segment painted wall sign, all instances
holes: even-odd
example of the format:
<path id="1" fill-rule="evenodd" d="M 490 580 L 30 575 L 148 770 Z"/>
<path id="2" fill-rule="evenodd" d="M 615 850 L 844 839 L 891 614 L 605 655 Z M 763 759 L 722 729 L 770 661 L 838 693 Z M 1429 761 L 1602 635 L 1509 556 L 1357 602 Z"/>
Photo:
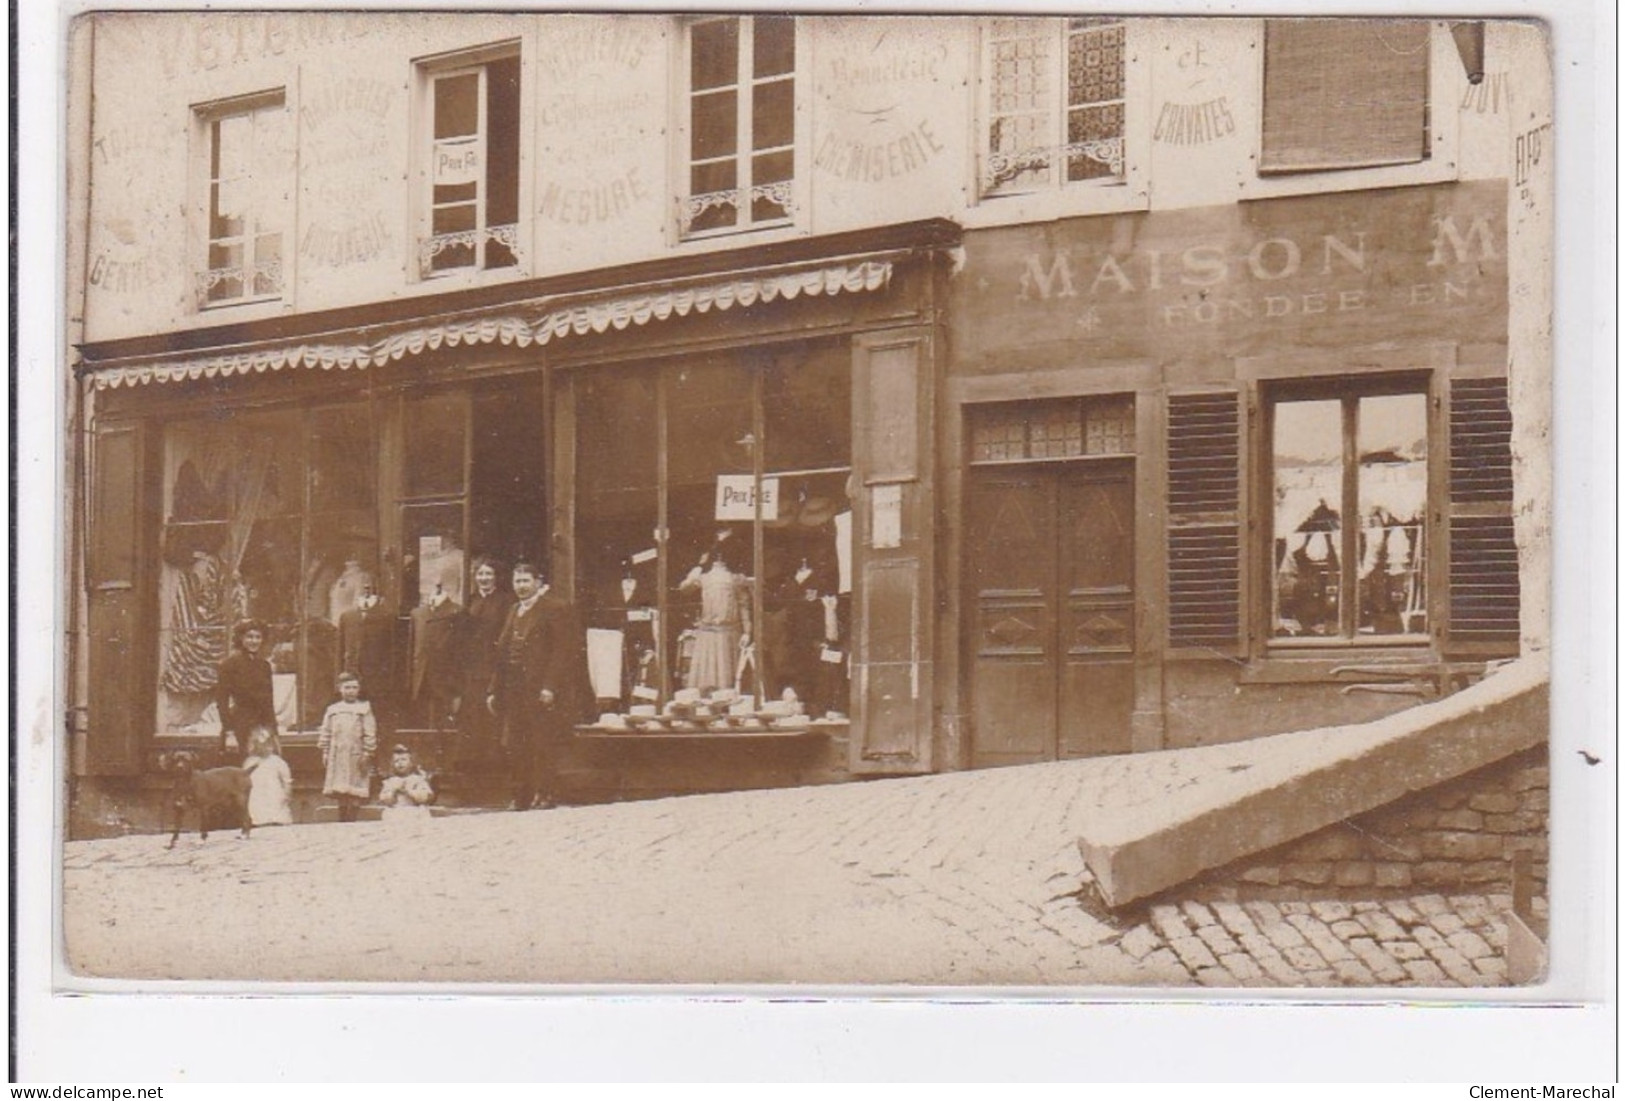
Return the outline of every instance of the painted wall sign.
<path id="1" fill-rule="evenodd" d="M 335 76 L 324 81 L 312 81 L 303 92 L 299 111 L 301 148 L 299 160 L 305 224 L 296 247 L 301 258 L 320 267 L 344 268 L 395 255 L 397 242 L 383 207 L 385 193 L 380 183 L 391 178 L 389 137 L 393 119 L 401 116 L 403 101 L 399 90 L 378 79 L 362 76 Z"/>
<path id="2" fill-rule="evenodd" d="M 966 236 L 967 264 L 956 281 L 958 342 L 971 360 L 981 352 L 1054 341 L 1089 341 L 1107 354 L 1176 356 L 1182 342 L 1239 349 L 1287 339 L 1311 344 L 1379 340 L 1415 333 L 1437 339 L 1456 331 L 1453 318 L 1477 340 L 1492 340 L 1503 329 L 1506 298 L 1505 190 L 1493 181 L 1375 194 L 1315 196 L 1244 205 L 998 229 Z"/>
<path id="3" fill-rule="evenodd" d="M 197 21 L 191 26 L 190 47 L 187 56 L 192 69 L 201 71 L 288 55 L 296 56 L 314 47 L 359 38 L 378 28 L 382 23 L 374 14 L 325 14 L 300 12 L 261 15 L 245 14 Z"/>
<path id="4" fill-rule="evenodd" d="M 948 79 L 949 48 L 940 35 L 933 37 L 911 33 L 907 24 L 889 21 L 878 24 L 843 23 L 831 35 L 838 48 L 828 49 L 815 75 L 815 92 L 821 103 L 818 131 L 814 139 L 814 170 L 820 174 L 854 183 L 881 184 L 925 172 L 946 150 L 938 125 L 921 108 L 930 102 L 931 90 Z"/>
<path id="5" fill-rule="evenodd" d="M 658 67 L 649 63 L 662 46 L 658 26 L 646 20 L 561 17 L 549 24 L 545 52 L 538 62 L 542 88 L 538 103 L 542 141 L 535 211 L 540 220 L 568 226 L 600 226 L 620 223 L 655 200 L 648 154 L 663 132 L 650 128 L 663 116 Z"/>
<path id="6" fill-rule="evenodd" d="M 1205 144 L 1236 133 L 1236 122 L 1225 95 L 1199 103 L 1180 103 L 1166 102 L 1160 107 L 1152 139 L 1165 144 L 1186 145 Z"/>

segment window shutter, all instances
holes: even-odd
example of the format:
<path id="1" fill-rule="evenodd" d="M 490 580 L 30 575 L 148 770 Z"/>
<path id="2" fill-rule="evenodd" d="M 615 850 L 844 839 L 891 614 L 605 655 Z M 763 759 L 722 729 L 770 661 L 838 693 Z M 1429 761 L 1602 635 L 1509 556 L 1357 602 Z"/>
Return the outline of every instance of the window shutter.
<path id="1" fill-rule="evenodd" d="M 929 445 L 933 435 L 934 380 L 932 332 L 924 327 L 861 335 L 853 341 L 853 471 L 856 490 L 853 499 L 853 615 L 852 634 L 853 723 L 849 743 L 849 768 L 857 775 L 924 773 L 932 770 L 935 625 L 930 583 L 935 538 L 932 471 Z M 899 534 L 896 545 L 875 546 L 874 499 L 882 492 L 899 496 Z"/>
<path id="2" fill-rule="evenodd" d="M 1171 395 L 1168 400 L 1168 639 L 1170 647 L 1230 655 L 1240 651 L 1242 629 L 1240 578 L 1240 406 L 1237 392 Z"/>
<path id="3" fill-rule="evenodd" d="M 136 426 L 98 430 L 91 455 L 91 493 L 87 551 L 88 681 L 93 686 L 88 699 L 85 770 L 89 775 L 130 775 L 140 771 L 143 740 L 139 723 L 152 720 L 144 706 L 150 698 L 143 688 L 144 648 L 138 644 L 140 503 L 142 435 Z"/>
<path id="4" fill-rule="evenodd" d="M 1450 454 L 1447 649 L 1452 653 L 1509 654 L 1516 651 L 1519 636 L 1520 600 L 1518 557 L 1512 514 L 1511 416 L 1506 379 L 1455 379 L 1451 385 L 1449 409 Z"/>
<path id="5" fill-rule="evenodd" d="M 1429 23 L 1417 20 L 1285 19 L 1266 21 L 1261 172 L 1309 171 L 1419 162 L 1427 158 Z"/>

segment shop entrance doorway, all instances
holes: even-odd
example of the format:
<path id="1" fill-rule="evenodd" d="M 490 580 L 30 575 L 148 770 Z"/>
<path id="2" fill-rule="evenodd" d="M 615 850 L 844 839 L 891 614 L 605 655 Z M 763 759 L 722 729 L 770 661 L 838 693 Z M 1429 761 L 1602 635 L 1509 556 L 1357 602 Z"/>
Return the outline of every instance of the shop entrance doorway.
<path id="1" fill-rule="evenodd" d="M 985 767 L 1129 752 L 1134 692 L 1134 484 L 1131 458 L 972 468 L 965 517 L 973 735 L 972 766 Z"/>

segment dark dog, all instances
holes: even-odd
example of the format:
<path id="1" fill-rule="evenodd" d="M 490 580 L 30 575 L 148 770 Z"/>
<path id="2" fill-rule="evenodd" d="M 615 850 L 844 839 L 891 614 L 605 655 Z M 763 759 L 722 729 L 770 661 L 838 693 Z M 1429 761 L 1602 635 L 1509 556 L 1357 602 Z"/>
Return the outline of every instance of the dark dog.
<path id="1" fill-rule="evenodd" d="M 173 848 L 181 832 L 184 813 L 188 807 L 195 807 L 198 813 L 201 840 L 206 840 L 211 829 L 222 830 L 240 828 L 243 839 L 250 837 L 252 825 L 248 805 L 251 780 L 248 770 L 236 767 L 220 767 L 199 771 L 195 753 L 183 750 L 174 754 L 169 767 L 175 776 L 170 802 L 174 830 L 166 848 Z"/>

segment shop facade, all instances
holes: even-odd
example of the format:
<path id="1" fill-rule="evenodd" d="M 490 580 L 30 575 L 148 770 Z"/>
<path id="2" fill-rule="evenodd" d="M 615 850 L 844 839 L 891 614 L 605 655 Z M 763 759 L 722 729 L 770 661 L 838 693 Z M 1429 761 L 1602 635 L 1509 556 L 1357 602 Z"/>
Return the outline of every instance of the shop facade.
<path id="1" fill-rule="evenodd" d="M 93 377 L 99 416 L 91 460 L 100 519 L 92 527 L 92 669 L 131 688 L 92 700 L 102 764 L 147 773 L 175 748 L 212 748 L 220 727 L 212 673 L 229 651 L 232 624 L 251 619 L 267 625 L 279 730 L 291 753 L 310 755 L 338 671 L 358 673 L 385 732 L 449 773 L 499 769 L 493 720 L 482 712 L 491 669 L 470 635 L 482 564 L 504 592 L 512 565 L 527 561 L 578 608 L 593 702 L 580 716 L 566 783 L 578 799 L 829 779 L 867 771 L 919 770 L 928 764 L 929 608 L 931 418 L 916 416 L 938 377 L 936 323 L 955 225 L 927 221 L 856 239 L 799 242 L 756 257 L 758 267 L 720 270 L 709 260 L 676 272 L 624 271 L 604 287 L 551 296 L 544 285 L 495 308 L 386 321 L 340 333 L 346 363 L 306 361 L 284 333 L 228 360 L 209 355 L 214 334 L 196 333 L 200 356 L 155 364 L 139 343 L 105 347 Z M 448 649 L 431 623 L 441 609 L 464 620 Z M 627 298 L 658 273 L 666 292 Z"/>
<path id="2" fill-rule="evenodd" d="M 917 773 L 1184 746 L 1379 716 L 1418 697 L 1362 687 L 1362 668 L 1380 664 L 1436 685 L 1518 650 L 1520 605 L 1509 448 L 1509 118 L 1462 90 L 1513 41 L 1491 27 L 1474 63 L 1447 23 L 732 16 L 439 15 L 406 22 L 351 13 L 100 16 L 79 26 L 69 132 L 91 170 L 72 181 L 71 346 L 70 739 L 74 776 L 111 785 L 153 778 L 167 753 L 218 738 L 213 676 L 241 620 L 266 623 L 278 727 L 304 776 L 337 672 L 358 672 L 389 730 L 449 773 L 497 770 L 475 610 L 525 560 L 576 606 L 588 692 L 565 765 L 567 796 L 587 800 Z M 1354 56 L 1379 44 L 1394 109 L 1367 120 L 1299 94 L 1319 58 Z"/>

